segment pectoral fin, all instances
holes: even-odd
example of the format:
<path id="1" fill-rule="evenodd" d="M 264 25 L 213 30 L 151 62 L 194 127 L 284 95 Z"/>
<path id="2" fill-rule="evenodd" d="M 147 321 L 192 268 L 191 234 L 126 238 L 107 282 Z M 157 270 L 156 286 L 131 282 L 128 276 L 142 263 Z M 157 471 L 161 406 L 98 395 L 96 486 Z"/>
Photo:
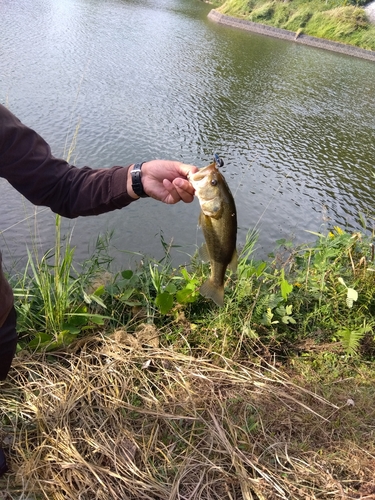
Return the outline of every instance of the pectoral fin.
<path id="1" fill-rule="evenodd" d="M 207 245 L 206 243 L 203 243 L 201 247 L 199 249 L 199 256 L 203 262 L 209 262 L 210 260 L 210 258 Z"/>

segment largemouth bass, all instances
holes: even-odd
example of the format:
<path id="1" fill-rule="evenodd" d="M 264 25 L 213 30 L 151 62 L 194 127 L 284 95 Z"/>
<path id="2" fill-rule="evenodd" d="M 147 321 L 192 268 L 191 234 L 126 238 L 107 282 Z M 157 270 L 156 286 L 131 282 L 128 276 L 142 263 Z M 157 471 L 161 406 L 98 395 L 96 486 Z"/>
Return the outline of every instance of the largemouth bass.
<path id="1" fill-rule="evenodd" d="M 235 202 L 224 177 L 219 171 L 215 162 L 210 165 L 189 176 L 189 180 L 193 186 L 200 203 L 201 209 L 199 217 L 199 224 L 202 228 L 205 242 L 200 252 L 203 260 L 209 260 L 211 269 L 211 276 L 200 286 L 200 293 L 204 296 L 211 299 L 219 306 L 224 306 L 224 280 L 227 267 L 235 271 L 237 267 L 236 239 L 237 231 L 237 218 Z"/>

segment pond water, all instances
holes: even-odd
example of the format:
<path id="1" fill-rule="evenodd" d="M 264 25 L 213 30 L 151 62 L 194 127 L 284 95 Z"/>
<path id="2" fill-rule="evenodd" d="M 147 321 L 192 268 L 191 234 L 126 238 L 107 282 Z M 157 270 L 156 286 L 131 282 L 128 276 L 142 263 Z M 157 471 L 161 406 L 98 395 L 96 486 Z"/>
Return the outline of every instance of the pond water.
<path id="1" fill-rule="evenodd" d="M 375 123 L 375 64 L 371 62 L 221 26 L 207 19 L 211 6 L 197 0 L 17 0 L 3 0 L 0 4 L 0 98 L 22 121 L 36 130 L 50 143 L 54 156 L 65 156 L 78 128 L 71 162 L 78 166 L 107 167 L 155 158 L 176 159 L 202 167 L 210 162 L 215 151 L 225 160 L 224 173 L 234 195 L 238 211 L 238 244 L 242 245 L 249 229 L 260 229 L 256 255 L 265 257 L 279 238 L 293 239 L 296 243 L 312 240 L 310 231 L 322 231 L 334 224 L 351 229 L 359 228 L 359 213 L 365 213 L 370 230 L 373 224 L 374 205 Z M 175 263 L 188 261 L 203 238 L 197 224 L 199 202 L 169 206 L 147 199 L 133 203 L 129 208 L 96 217 L 62 221 L 64 232 L 72 231 L 72 243 L 77 246 L 76 257 L 82 260 L 89 255 L 98 235 L 114 230 L 111 249 L 120 266 L 126 266 L 131 256 L 126 252 L 137 252 L 160 258 L 163 254 L 161 238 L 176 245 L 173 254 Z M 33 207 L 0 178 L 0 243 L 7 266 L 18 265 L 26 255 L 26 246 L 36 245 L 42 252 L 53 246 L 55 218 L 49 209 Z"/>

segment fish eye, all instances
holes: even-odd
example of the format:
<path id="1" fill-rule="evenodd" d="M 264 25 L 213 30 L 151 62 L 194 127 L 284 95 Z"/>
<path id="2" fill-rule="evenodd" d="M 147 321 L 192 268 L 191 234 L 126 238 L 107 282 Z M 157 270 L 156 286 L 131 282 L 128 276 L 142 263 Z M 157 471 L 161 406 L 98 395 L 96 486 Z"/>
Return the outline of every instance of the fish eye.
<path id="1" fill-rule="evenodd" d="M 218 182 L 217 181 L 216 179 L 212 179 L 211 181 L 211 185 L 214 186 L 216 186 Z"/>

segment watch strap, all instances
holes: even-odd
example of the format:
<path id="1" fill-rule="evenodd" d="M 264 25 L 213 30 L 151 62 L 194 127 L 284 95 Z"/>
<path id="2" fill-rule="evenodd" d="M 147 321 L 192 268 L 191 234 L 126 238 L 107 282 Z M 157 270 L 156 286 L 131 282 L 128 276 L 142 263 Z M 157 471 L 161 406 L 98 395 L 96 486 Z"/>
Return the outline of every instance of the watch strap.
<path id="1" fill-rule="evenodd" d="M 131 172 L 132 184 L 132 188 L 135 194 L 140 197 L 142 198 L 146 197 L 150 197 L 145 192 L 143 188 L 142 181 L 142 176 L 141 172 L 142 166 L 144 162 L 140 163 L 138 163 L 134 164 L 134 165 Z"/>

